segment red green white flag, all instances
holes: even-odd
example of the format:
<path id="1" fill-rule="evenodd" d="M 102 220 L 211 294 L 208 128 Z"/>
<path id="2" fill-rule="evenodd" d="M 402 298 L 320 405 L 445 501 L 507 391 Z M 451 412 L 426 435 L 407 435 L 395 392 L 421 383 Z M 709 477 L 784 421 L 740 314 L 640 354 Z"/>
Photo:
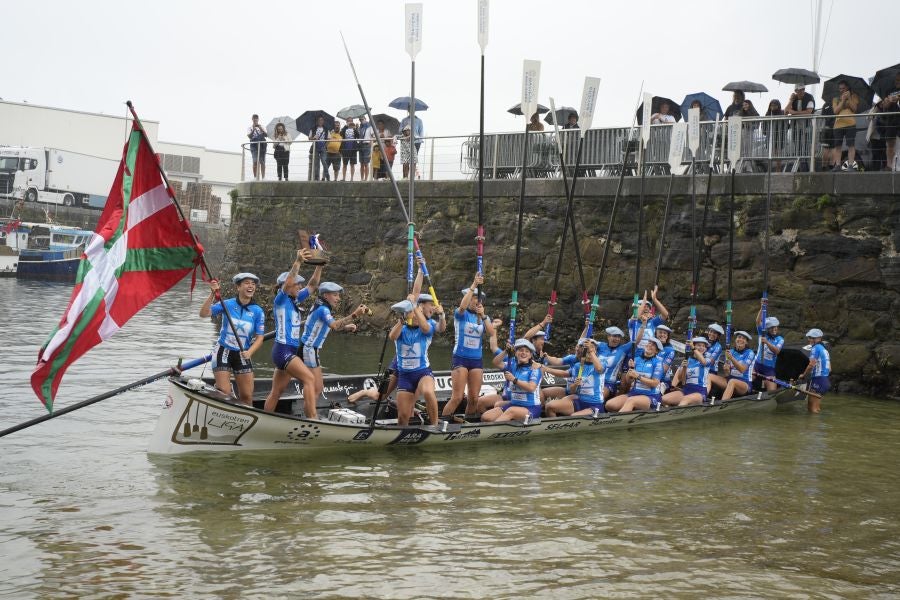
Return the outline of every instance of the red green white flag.
<path id="1" fill-rule="evenodd" d="M 63 375 L 70 365 L 89 350 L 115 333 L 135 314 L 193 270 L 200 260 L 202 249 L 175 204 L 173 194 L 161 175 L 156 157 L 137 121 L 133 126 L 112 188 L 96 229 L 86 246 L 79 266 L 75 287 L 60 323 L 40 351 L 36 367 L 31 376 L 32 388 L 50 413 L 53 409 L 53 402 Z"/>

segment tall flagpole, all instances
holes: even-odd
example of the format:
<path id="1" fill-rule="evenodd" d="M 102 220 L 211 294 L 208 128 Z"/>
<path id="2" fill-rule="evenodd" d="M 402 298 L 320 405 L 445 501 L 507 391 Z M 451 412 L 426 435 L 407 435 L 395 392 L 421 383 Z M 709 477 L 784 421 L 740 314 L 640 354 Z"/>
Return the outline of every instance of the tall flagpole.
<path id="1" fill-rule="evenodd" d="M 478 223 L 476 237 L 476 271 L 483 276 L 483 256 L 485 236 L 483 213 L 484 156 L 485 143 L 484 136 L 485 91 L 485 49 L 488 42 L 489 20 L 489 0 L 478 0 L 478 41 L 481 51 L 480 96 L 480 113 L 478 173 Z M 480 298 L 481 291 L 480 287 L 476 289 L 476 293 Z"/>

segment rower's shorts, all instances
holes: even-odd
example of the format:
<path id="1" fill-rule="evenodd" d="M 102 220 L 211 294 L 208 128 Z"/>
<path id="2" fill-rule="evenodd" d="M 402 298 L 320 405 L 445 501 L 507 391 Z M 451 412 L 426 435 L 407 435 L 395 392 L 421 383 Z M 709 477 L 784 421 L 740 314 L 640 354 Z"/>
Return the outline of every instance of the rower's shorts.
<path id="1" fill-rule="evenodd" d="M 811 378 L 810 383 L 808 387 L 809 390 L 823 395 L 830 390 L 830 380 L 828 376 L 820 376 Z"/>
<path id="2" fill-rule="evenodd" d="M 466 358 L 453 354 L 451 361 L 451 370 L 454 370 L 458 368 L 464 368 L 468 370 L 477 369 L 483 369 L 483 362 L 481 358 Z"/>
<path id="3" fill-rule="evenodd" d="M 276 342 L 273 344 L 272 355 L 273 363 L 278 370 L 286 370 L 288 363 L 294 358 L 298 356 L 299 347 Z"/>
<path id="4" fill-rule="evenodd" d="M 579 398 L 573 400 L 574 412 L 578 412 L 582 410 L 589 409 L 599 409 L 599 412 L 605 412 L 604 402 L 595 402 L 583 400 Z"/>
<path id="5" fill-rule="evenodd" d="M 319 349 L 308 345 L 301 346 L 301 353 L 300 355 L 305 365 L 309 368 L 319 368 L 321 365 L 319 355 Z"/>
<path id="6" fill-rule="evenodd" d="M 242 359 L 240 351 L 233 350 L 223 346 L 217 345 L 213 353 L 213 363 L 212 367 L 213 371 L 231 371 L 236 375 L 244 374 L 253 372 L 252 364 L 249 359 Z"/>
<path id="7" fill-rule="evenodd" d="M 683 395 L 685 396 L 693 394 L 701 394 L 701 401 L 705 402 L 707 398 L 707 387 L 694 384 L 685 384 L 682 389 Z"/>
<path id="8" fill-rule="evenodd" d="M 433 374 L 430 368 L 419 369 L 414 371 L 402 371 L 398 373 L 398 379 L 397 390 L 401 392 L 415 393 L 421 379 L 425 377 L 433 377 Z"/>

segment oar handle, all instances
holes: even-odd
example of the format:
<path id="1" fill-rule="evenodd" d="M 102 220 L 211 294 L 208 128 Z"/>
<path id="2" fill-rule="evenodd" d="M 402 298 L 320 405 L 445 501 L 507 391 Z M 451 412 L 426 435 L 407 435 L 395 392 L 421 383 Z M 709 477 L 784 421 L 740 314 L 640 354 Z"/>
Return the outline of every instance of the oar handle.
<path id="1" fill-rule="evenodd" d="M 774 383 L 782 387 L 790 389 L 807 395 L 819 399 L 823 396 L 813 391 L 806 390 L 779 379 L 773 376 L 765 375 L 754 370 L 754 374 Z"/>

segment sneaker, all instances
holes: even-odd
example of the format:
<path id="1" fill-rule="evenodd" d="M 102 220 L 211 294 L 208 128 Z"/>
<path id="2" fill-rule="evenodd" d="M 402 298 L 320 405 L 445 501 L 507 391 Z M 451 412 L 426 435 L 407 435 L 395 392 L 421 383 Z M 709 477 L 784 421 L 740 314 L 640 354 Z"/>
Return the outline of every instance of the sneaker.
<path id="1" fill-rule="evenodd" d="M 851 162 L 849 165 L 850 170 L 856 171 L 860 170 L 858 168 L 858 165 L 856 161 Z"/>
<path id="2" fill-rule="evenodd" d="M 846 161 L 844 161 L 840 168 L 841 171 L 847 171 L 849 168 L 849 163 Z"/>

